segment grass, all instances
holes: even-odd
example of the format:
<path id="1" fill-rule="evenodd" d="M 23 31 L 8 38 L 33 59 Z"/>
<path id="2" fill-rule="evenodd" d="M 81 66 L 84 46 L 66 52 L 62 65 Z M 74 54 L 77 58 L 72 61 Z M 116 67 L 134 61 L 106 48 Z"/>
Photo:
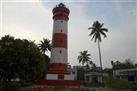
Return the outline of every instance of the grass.
<path id="1" fill-rule="evenodd" d="M 54 88 L 54 91 L 89 91 L 89 89 L 77 88 L 62 88 L 58 89 Z"/>
<path id="2" fill-rule="evenodd" d="M 77 88 L 72 88 L 58 87 L 51 88 L 43 87 L 35 87 L 37 88 L 27 89 L 23 89 L 18 91 L 91 91 L 89 89 Z"/>

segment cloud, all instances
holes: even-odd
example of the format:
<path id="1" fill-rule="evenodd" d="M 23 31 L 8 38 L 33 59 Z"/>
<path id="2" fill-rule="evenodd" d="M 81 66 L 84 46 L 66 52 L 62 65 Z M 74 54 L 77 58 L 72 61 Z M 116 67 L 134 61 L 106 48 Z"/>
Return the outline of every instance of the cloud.
<path id="1" fill-rule="evenodd" d="M 98 49 L 97 44 L 90 40 L 90 37 L 87 35 L 91 32 L 88 29 L 89 26 L 92 26 L 92 24 L 95 20 L 99 20 L 99 21 L 104 23 L 104 27 L 107 27 L 109 30 L 108 34 L 107 32 L 108 38 L 103 40 L 101 44 L 101 48 L 103 65 L 105 67 L 111 67 L 110 61 L 113 60 L 117 60 L 122 61 L 127 58 L 132 58 L 130 59 L 136 60 L 136 10 L 134 7 L 133 9 L 134 5 L 130 4 L 130 6 L 120 5 L 113 3 L 114 2 L 110 3 L 109 2 L 110 6 L 105 6 L 107 2 L 102 2 L 98 3 L 94 2 L 75 2 L 71 1 L 71 0 L 67 2 L 63 0 L 59 2 L 53 2 L 42 0 L 39 2 L 7 2 L 3 2 L 3 13 L 2 11 L 3 19 L 3 23 L 2 21 L 3 29 L 2 34 L 3 36 L 7 34 L 9 34 L 16 37 L 17 38 L 26 38 L 30 40 L 36 40 L 37 44 L 42 38 L 47 38 L 51 39 L 52 37 L 53 20 L 52 19 L 52 8 L 57 4 L 61 2 L 65 2 L 67 6 L 70 10 L 70 18 L 68 22 L 68 57 L 69 55 L 68 60 L 71 65 L 78 65 L 77 55 L 78 56 L 80 51 L 86 50 L 90 51 L 89 52 L 92 56 L 93 62 L 95 62 L 98 66 L 99 64 Z"/>
<path id="2" fill-rule="evenodd" d="M 39 2 L 39 0 L 2 0 L 2 2 L 6 2 L 9 3 L 10 2 L 14 3 L 21 2 L 19 3 L 28 2 L 33 2 L 31 3 L 35 2 Z"/>
<path id="3" fill-rule="evenodd" d="M 50 11 L 47 9 L 43 8 L 41 4 L 39 3 L 22 3 L 18 2 L 14 3 L 7 2 L 9 3 L 3 3 L 3 28 L 2 35 L 4 35 L 8 34 L 12 35 L 16 37 L 22 38 L 26 38 L 32 40 L 38 40 L 36 41 L 42 40 L 43 36 L 44 37 L 51 39 L 52 23 L 51 11 Z"/>

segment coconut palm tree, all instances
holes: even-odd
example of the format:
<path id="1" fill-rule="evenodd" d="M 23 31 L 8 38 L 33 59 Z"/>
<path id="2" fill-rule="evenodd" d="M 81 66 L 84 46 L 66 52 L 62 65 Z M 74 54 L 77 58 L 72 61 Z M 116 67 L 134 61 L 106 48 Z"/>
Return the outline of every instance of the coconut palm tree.
<path id="1" fill-rule="evenodd" d="M 42 39 L 44 40 L 39 42 L 41 43 L 38 44 L 40 50 L 43 54 L 47 51 L 51 51 L 51 47 L 50 40 L 48 39 Z"/>
<path id="2" fill-rule="evenodd" d="M 95 39 L 94 40 L 95 43 L 98 42 L 99 56 L 100 61 L 101 71 L 102 73 L 102 63 L 101 56 L 100 43 L 102 40 L 101 35 L 103 35 L 105 39 L 107 36 L 105 32 L 108 32 L 108 29 L 107 28 L 103 28 L 103 24 L 104 26 L 103 22 L 102 25 L 99 21 L 95 21 L 92 26 L 92 27 L 87 28 L 92 31 L 90 32 L 89 36 L 92 37 L 91 40 Z"/>
<path id="3" fill-rule="evenodd" d="M 90 60 L 91 59 L 90 56 L 92 55 L 88 54 L 88 52 L 89 51 L 85 50 L 82 52 L 81 50 L 80 54 L 77 59 L 80 61 L 78 62 L 83 64 L 81 65 L 85 65 L 86 63 L 86 66 L 89 66 Z"/>

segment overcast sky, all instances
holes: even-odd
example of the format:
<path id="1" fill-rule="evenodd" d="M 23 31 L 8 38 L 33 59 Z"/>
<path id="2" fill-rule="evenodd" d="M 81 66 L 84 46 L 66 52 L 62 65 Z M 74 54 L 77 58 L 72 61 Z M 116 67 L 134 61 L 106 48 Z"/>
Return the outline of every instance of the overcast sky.
<path id="1" fill-rule="evenodd" d="M 136 20 L 137 9 L 136 11 L 137 5 L 136 6 L 137 2 L 136 0 L 109 0 L 109 2 L 105 0 L 77 0 L 77 2 L 73 0 L 51 0 L 37 0 L 1 0 L 0 5 L 0 16 L 1 14 L 0 23 L 1 28 L 0 33 L 0 37 L 9 34 L 14 37 L 24 39 L 35 40 L 37 44 L 38 42 L 44 38 L 52 39 L 53 22 L 52 17 L 52 10 L 58 3 L 63 2 L 67 5 L 66 6 L 70 9 L 70 14 L 68 24 L 68 60 L 71 65 L 78 65 L 77 55 L 78 56 L 80 51 L 86 50 L 90 51 L 89 52 L 92 56 L 92 61 L 98 65 L 99 65 L 98 49 L 97 45 L 98 44 L 93 42 L 89 36 L 88 36 L 90 32 L 87 27 L 93 26 L 92 25 L 95 20 L 101 21 L 99 22 L 104 23 L 104 27 L 108 28 L 110 30 L 107 34 L 108 38 L 103 40 L 101 44 L 102 59 L 103 63 L 103 67 L 111 67 L 111 60 L 117 61 L 115 60 L 123 61 L 128 58 L 130 58 L 135 62 L 137 62 L 136 55 L 137 57 L 136 50 L 137 52 L 136 44 L 137 40 L 136 33 L 136 25 L 137 18 Z M 49 52 L 48 55 L 50 55 Z"/>

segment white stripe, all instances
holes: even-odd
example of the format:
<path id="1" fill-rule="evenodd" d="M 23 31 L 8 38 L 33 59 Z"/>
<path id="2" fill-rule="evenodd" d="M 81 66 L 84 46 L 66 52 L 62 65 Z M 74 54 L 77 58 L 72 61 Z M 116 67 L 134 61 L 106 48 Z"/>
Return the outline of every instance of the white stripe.
<path id="1" fill-rule="evenodd" d="M 50 63 L 62 63 L 67 64 L 68 63 L 67 60 L 68 62 L 68 58 L 67 49 L 65 48 L 52 48 L 51 53 L 51 59 Z M 61 51 L 61 52 L 60 53 L 60 51 Z"/>
<path id="2" fill-rule="evenodd" d="M 60 33 L 62 29 L 62 33 L 68 34 L 67 33 L 68 26 L 66 25 L 68 25 L 67 22 L 68 21 L 62 20 L 55 20 L 53 26 L 53 33 Z M 60 22 L 63 21 L 62 23 Z"/>

